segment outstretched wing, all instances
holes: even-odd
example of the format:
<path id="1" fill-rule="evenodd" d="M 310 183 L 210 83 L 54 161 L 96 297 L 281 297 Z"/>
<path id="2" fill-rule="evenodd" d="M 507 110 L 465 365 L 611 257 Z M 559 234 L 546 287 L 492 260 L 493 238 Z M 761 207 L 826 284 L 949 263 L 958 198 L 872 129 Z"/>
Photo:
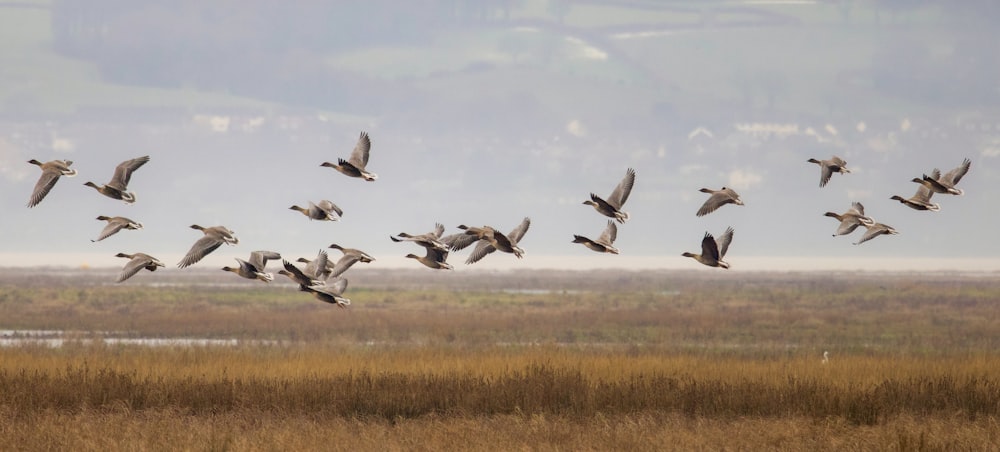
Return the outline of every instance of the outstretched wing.
<path id="1" fill-rule="evenodd" d="M 607 199 L 607 202 L 618 210 L 620 210 L 628 198 L 634 184 L 635 178 L 635 170 L 629 167 L 625 176 L 612 192 Z"/>
<path id="2" fill-rule="evenodd" d="M 178 268 L 184 268 L 193 264 L 199 261 L 207 255 L 221 246 L 223 242 L 219 239 L 209 235 L 205 235 L 194 243 L 188 252 L 178 264 Z"/>
<path id="3" fill-rule="evenodd" d="M 126 191 L 131 177 L 132 173 L 150 160 L 150 156 L 141 157 L 125 161 L 116 166 L 116 168 L 112 178 L 108 185 L 122 191 Z"/>
<path id="4" fill-rule="evenodd" d="M 349 159 L 349 163 L 353 164 L 356 168 L 363 169 L 367 165 L 369 158 L 369 154 L 371 143 L 368 134 L 362 131 Z"/>
<path id="5" fill-rule="evenodd" d="M 710 258 L 717 261 L 721 259 L 718 248 L 717 244 L 714 238 L 710 233 L 706 232 L 703 238 L 702 243 L 702 250 L 701 254 L 703 257 Z"/>
<path id="6" fill-rule="evenodd" d="M 343 255 L 337 262 L 333 267 L 329 274 L 326 278 L 335 278 L 339 276 L 345 272 L 353 265 L 361 259 L 357 256 L 353 255 Z"/>
<path id="7" fill-rule="evenodd" d="M 57 169 L 45 169 L 42 173 L 34 188 L 28 203 L 28 208 L 33 207 L 42 201 L 58 181 L 61 174 Z"/>
<path id="8" fill-rule="evenodd" d="M 489 241 L 485 240 L 480 240 L 477 245 L 470 254 L 465 262 L 467 264 L 472 264 L 480 260 L 492 252 L 496 251 L 496 249 Z"/>
<path id="9" fill-rule="evenodd" d="M 617 235 L 617 227 L 614 221 L 608 221 L 608 225 L 599 238 L 598 241 L 609 245 L 613 243 L 616 239 Z"/>
<path id="10" fill-rule="evenodd" d="M 967 157 L 960 166 L 948 172 L 941 178 L 942 182 L 949 184 L 953 187 L 956 184 L 961 180 L 968 171 L 971 165 L 971 161 Z"/>
<path id="11" fill-rule="evenodd" d="M 151 263 L 151 259 L 145 256 L 136 255 L 124 266 L 117 279 L 116 282 L 122 282 L 133 276 L 142 269 Z"/>
<path id="12" fill-rule="evenodd" d="M 522 238 L 530 226 L 530 218 L 525 217 L 519 225 L 509 232 L 506 236 L 513 245 L 516 245 Z"/>
<path id="13" fill-rule="evenodd" d="M 254 269 L 259 272 L 263 272 L 268 259 L 273 260 L 281 259 L 280 254 L 275 252 L 261 250 L 263 251 L 253 251 L 250 255 L 249 264 L 256 268 Z"/>
<path id="14" fill-rule="evenodd" d="M 719 259 L 724 258 L 727 252 L 729 246 L 732 241 L 733 237 L 734 231 L 730 226 L 725 231 L 716 241 L 717 243 Z"/>

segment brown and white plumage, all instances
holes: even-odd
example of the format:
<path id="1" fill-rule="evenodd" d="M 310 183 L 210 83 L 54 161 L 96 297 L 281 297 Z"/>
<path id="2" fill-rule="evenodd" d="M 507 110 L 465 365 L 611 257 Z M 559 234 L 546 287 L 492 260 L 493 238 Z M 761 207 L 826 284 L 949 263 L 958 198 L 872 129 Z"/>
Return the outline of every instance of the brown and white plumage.
<path id="1" fill-rule="evenodd" d="M 469 228 L 476 232 L 480 238 L 476 246 L 466 260 L 466 264 L 472 264 L 480 260 L 487 255 L 498 250 L 504 252 L 513 254 L 518 258 L 523 258 L 524 250 L 517 245 L 530 226 L 530 219 L 525 217 L 522 222 L 509 233 L 505 235 L 491 227 L 475 228 Z M 467 229 L 466 233 L 471 232 Z"/>
<path id="2" fill-rule="evenodd" d="M 964 191 L 955 187 L 970 169 L 971 161 L 967 157 L 960 166 L 949 171 L 942 176 L 939 169 L 935 168 L 929 176 L 925 174 L 920 178 L 914 178 L 913 181 L 919 183 L 935 193 L 957 195 L 963 195 Z"/>
<path id="3" fill-rule="evenodd" d="M 239 265 L 238 267 L 231 267 L 225 266 L 221 270 L 232 272 L 244 278 L 251 279 L 257 279 L 266 282 L 273 281 L 274 278 L 272 274 L 265 272 L 266 264 L 268 260 L 275 260 L 281 258 L 280 254 L 272 251 L 252 251 L 249 260 L 244 260 L 239 258 L 235 258 Z"/>
<path id="4" fill-rule="evenodd" d="M 411 258 L 416 260 L 429 268 L 436 269 L 453 269 L 452 265 L 446 262 L 449 252 L 447 251 L 432 247 L 426 247 L 426 252 L 425 256 L 419 256 L 411 253 L 406 255 L 407 258 Z"/>
<path id="5" fill-rule="evenodd" d="M 128 191 L 128 185 L 130 181 L 132 173 L 148 162 L 151 158 L 148 156 L 144 156 L 125 161 L 116 166 L 114 173 L 110 181 L 104 185 L 99 185 L 88 181 L 84 185 L 92 187 L 102 194 L 113 199 L 121 200 L 127 203 L 133 203 L 136 199 L 135 193 Z"/>
<path id="6" fill-rule="evenodd" d="M 607 226 L 598 239 L 594 240 L 578 235 L 574 235 L 573 243 L 581 243 L 588 248 L 594 251 L 604 253 L 619 254 L 619 251 L 613 244 L 617 236 L 617 225 L 612 221 L 608 221 Z"/>
<path id="7" fill-rule="evenodd" d="M 819 187 L 824 187 L 829 181 L 834 173 L 839 173 L 843 174 L 850 173 L 850 170 L 846 168 L 846 161 L 836 155 L 827 160 L 819 160 L 812 158 L 806 160 L 811 163 L 815 163 L 819 165 L 821 170 Z"/>
<path id="8" fill-rule="evenodd" d="M 928 211 L 940 211 L 940 204 L 930 202 L 933 193 L 930 189 L 923 185 L 918 186 L 915 194 L 909 198 L 904 198 L 898 195 L 893 195 L 890 199 L 899 201 L 901 203 L 915 210 Z"/>
<path id="9" fill-rule="evenodd" d="M 318 203 L 314 203 L 310 201 L 308 207 L 304 208 L 297 205 L 293 205 L 289 209 L 298 211 L 300 212 L 312 220 L 329 221 L 338 221 L 343 214 L 343 212 L 339 207 L 329 200 L 322 200 Z"/>
<path id="10" fill-rule="evenodd" d="M 321 280 L 327 280 L 331 275 L 332 266 L 330 265 L 328 255 L 325 250 L 320 250 L 315 259 L 311 260 L 304 258 L 297 259 L 297 262 L 301 262 L 306 264 L 306 267 L 302 270 L 304 274 L 314 279 Z"/>
<path id="11" fill-rule="evenodd" d="M 592 206 L 601 214 L 614 219 L 620 223 L 623 223 L 628 220 L 629 214 L 622 209 L 629 196 L 634 184 L 636 174 L 634 169 L 628 168 L 624 177 L 608 197 L 603 199 L 593 193 L 589 194 L 591 199 L 583 202 L 583 204 Z"/>
<path id="12" fill-rule="evenodd" d="M 339 278 L 332 282 L 322 285 L 305 286 L 304 290 L 313 294 L 319 300 L 328 303 L 334 304 L 341 308 L 345 308 L 351 304 L 351 300 L 343 296 L 347 286 L 347 279 Z"/>
<path id="13" fill-rule="evenodd" d="M 859 241 L 854 243 L 854 245 L 859 245 L 881 235 L 894 235 L 899 233 L 893 227 L 877 222 L 870 225 L 866 225 L 866 232 Z"/>
<path id="14" fill-rule="evenodd" d="M 851 208 L 841 215 L 834 212 L 827 212 L 823 215 L 837 219 L 841 223 L 833 236 L 850 234 L 860 225 L 868 226 L 874 223 L 874 220 L 864 214 L 864 206 L 859 202 L 853 202 Z"/>
<path id="15" fill-rule="evenodd" d="M 61 176 L 72 177 L 77 175 L 77 170 L 69 168 L 73 162 L 69 160 L 52 160 L 44 163 L 34 159 L 27 162 L 39 166 L 42 172 L 35 186 L 27 204 L 29 208 L 33 207 L 40 203 L 51 190 L 58 181 Z"/>
<path id="16" fill-rule="evenodd" d="M 358 177 L 363 178 L 367 181 L 373 181 L 377 179 L 377 175 L 367 170 L 366 166 L 368 162 L 371 145 L 370 138 L 366 132 L 361 132 L 359 139 L 350 156 L 347 160 L 339 159 L 337 164 L 327 162 L 323 162 L 321 166 L 326 167 L 330 167 L 350 177 Z"/>
<path id="17" fill-rule="evenodd" d="M 700 217 L 713 212 L 723 205 L 727 204 L 744 205 L 742 198 L 732 189 L 725 186 L 718 190 L 703 188 L 698 191 L 711 195 L 697 211 L 696 215 Z"/>
<path id="18" fill-rule="evenodd" d="M 702 250 L 701 254 L 696 254 L 688 252 L 681 253 L 685 257 L 690 257 L 707 266 L 714 267 L 720 267 L 726 269 L 730 267 L 728 263 L 722 260 L 725 256 L 733 237 L 734 230 L 729 226 L 724 233 L 717 239 L 713 237 L 710 233 L 706 232 L 701 243 Z"/>
<path id="19" fill-rule="evenodd" d="M 190 228 L 199 230 L 203 232 L 204 236 L 195 242 L 187 253 L 178 264 L 178 268 L 185 268 L 197 262 L 218 248 L 223 244 L 232 245 L 238 244 L 239 240 L 234 235 L 233 231 L 223 226 L 215 226 L 206 228 L 198 225 L 191 225 Z"/>
<path id="20" fill-rule="evenodd" d="M 118 253 L 116 257 L 126 258 L 130 259 L 123 268 L 118 277 L 116 282 L 120 283 L 128 279 L 143 269 L 151 271 L 155 271 L 157 267 L 166 267 L 163 263 L 157 259 L 145 253 L 136 253 L 132 254 Z"/>
<path id="21" fill-rule="evenodd" d="M 96 217 L 97 220 L 107 221 L 107 225 L 102 230 L 97 239 L 92 240 L 92 242 L 100 241 L 118 232 L 123 229 L 135 230 L 144 228 L 142 224 L 128 218 L 119 216 L 112 217 L 102 216 L 104 215 Z"/>
<path id="22" fill-rule="evenodd" d="M 349 256 L 348 255 L 357 257 L 359 262 L 365 263 L 369 263 L 375 261 L 374 257 L 367 253 L 358 249 L 350 248 L 345 248 L 335 243 L 328 246 L 328 248 L 337 249 L 341 251 L 345 256 Z"/>
<path id="23" fill-rule="evenodd" d="M 433 231 L 424 234 L 414 235 L 403 232 L 400 233 L 395 236 L 390 236 L 390 239 L 395 242 L 410 241 L 426 248 L 436 248 L 444 251 L 448 250 L 448 245 L 441 240 L 445 227 L 440 223 L 436 223 Z"/>

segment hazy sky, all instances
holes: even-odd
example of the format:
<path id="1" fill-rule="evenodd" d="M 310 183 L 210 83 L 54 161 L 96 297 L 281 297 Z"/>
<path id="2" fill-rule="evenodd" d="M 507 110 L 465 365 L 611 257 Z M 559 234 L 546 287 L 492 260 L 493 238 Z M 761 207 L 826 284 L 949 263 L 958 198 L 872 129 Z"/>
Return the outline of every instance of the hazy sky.
<path id="1" fill-rule="evenodd" d="M 48 9 L 15 10 L 26 19 L 0 57 L 21 66 L 8 88 L 0 92 L 0 180 L 3 208 L 0 265 L 121 266 L 114 253 L 143 251 L 174 265 L 201 234 L 188 225 L 224 225 L 236 231 L 240 245 L 221 248 L 195 267 L 222 267 L 258 248 L 277 251 L 293 260 L 335 243 L 372 252 L 381 266 L 420 265 L 401 257 L 420 248 L 388 240 L 390 234 L 427 232 L 439 221 L 455 233 L 457 224 L 491 225 L 506 232 L 528 216 L 533 224 L 520 245 L 528 252 L 522 260 L 497 252 L 474 268 L 553 267 L 584 268 L 700 268 L 681 252 L 698 252 L 702 234 L 737 230 L 727 258 L 735 271 L 835 268 L 1000 270 L 1000 247 L 990 234 L 997 226 L 997 158 L 1000 153 L 1000 110 L 944 89 L 938 96 L 920 92 L 972 81 L 959 78 L 937 82 L 938 66 L 953 64 L 969 36 L 937 10 L 882 12 L 856 7 L 848 24 L 831 5 L 815 3 L 763 8 L 770 26 L 742 28 L 728 23 L 725 6 L 705 28 L 677 26 L 694 17 L 675 10 L 648 15 L 613 8 L 575 7 L 560 21 L 542 0 L 517 2 L 510 18 L 436 32 L 411 41 L 390 35 L 382 42 L 342 42 L 334 49 L 291 48 L 277 73 L 291 80 L 266 93 L 235 79 L 222 61 L 217 72 L 228 77 L 198 88 L 139 78 L 128 84 L 115 82 L 92 61 L 56 54 Z M 639 174 L 626 208 L 632 218 L 618 229 L 620 256 L 600 255 L 571 242 L 573 233 L 597 238 L 608 220 L 582 204 L 590 192 L 607 196 L 630 166 Z M 916 212 L 888 198 L 895 193 L 909 198 L 918 186 L 909 180 L 936 167 L 947 172 L 965 158 L 973 160 L 971 171 L 961 183 L 965 196 L 934 196 L 941 212 Z M 838 222 L 821 214 L 845 211 L 853 201 L 863 202 L 869 215 L 901 232 L 855 246 L 863 231 L 832 238 Z M 129 184 L 139 197 L 132 206 L 101 196 L 83 182 L 107 183 L 117 162 L 145 154 L 152 157 Z M 376 183 L 348 178 L 319 164 L 347 156 L 362 129 L 373 139 L 369 169 L 380 175 Z M 80 176 L 62 179 L 39 207 L 24 207 L 40 172 L 30 160 L 71 159 Z M 333 96 L 325 108 L 295 96 L 303 69 L 316 64 L 349 88 L 337 95 L 317 87 L 316 97 Z M 916 46 L 926 77 L 912 77 L 881 67 L 875 55 Z M 725 207 L 703 218 L 693 215 L 706 197 L 698 188 L 736 187 L 747 205 Z M 329 198 L 346 212 L 340 222 L 312 222 L 288 206 Z M 142 231 L 124 231 L 101 242 L 90 243 L 104 225 L 96 215 L 123 215 L 145 223 Z M 818 188 L 819 168 L 805 160 L 842 155 L 853 172 Z M 868 56 L 829 61 L 841 48 L 827 42 L 839 36 L 868 36 L 854 45 Z M 299 42 L 263 26 L 253 42 Z M 139 70 L 165 61 L 125 58 Z M 449 260 L 461 272 L 467 252 L 455 252 Z M 930 33 L 947 37 L 929 44 L 913 38 Z M 371 96 L 373 106 L 336 100 Z M 186 54 L 165 53 L 159 58 L 183 60 Z M 782 57 L 768 50 L 768 44 L 790 52 Z M 998 97 L 995 81 L 982 95 Z M 911 84 L 912 92 L 892 91 L 900 84 Z M 55 99 L 69 99 L 69 113 Z"/>

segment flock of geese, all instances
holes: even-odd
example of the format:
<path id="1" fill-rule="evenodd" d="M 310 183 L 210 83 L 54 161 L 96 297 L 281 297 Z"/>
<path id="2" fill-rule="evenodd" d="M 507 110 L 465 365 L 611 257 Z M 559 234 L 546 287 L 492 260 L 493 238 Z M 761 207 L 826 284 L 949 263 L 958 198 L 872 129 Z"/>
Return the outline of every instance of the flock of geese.
<path id="1" fill-rule="evenodd" d="M 301 268 L 283 258 L 277 252 L 261 250 L 251 252 L 247 260 L 236 258 L 238 266 L 221 268 L 247 279 L 271 282 L 275 276 L 265 271 L 268 261 L 281 260 L 283 269 L 277 272 L 298 284 L 299 290 L 310 293 L 318 300 L 346 308 L 351 301 L 343 295 L 347 287 L 347 279 L 342 276 L 353 264 L 374 262 L 374 257 L 358 249 L 346 248 L 334 243 L 327 247 L 342 252 L 340 259 L 332 260 L 324 249 L 313 259 L 300 258 L 295 261 L 306 265 Z M 424 249 L 424 253 L 405 255 L 432 269 L 454 269 L 447 261 L 450 253 L 475 245 L 464 263 L 474 264 L 497 250 L 522 259 L 525 251 L 518 245 L 530 227 L 530 218 L 524 218 L 519 225 L 505 234 L 492 226 L 458 226 L 459 232 L 445 236 L 445 226 L 438 223 L 432 231 L 420 234 L 399 233 L 389 238 L 395 242 L 410 242 Z M 572 241 L 600 253 L 620 254 L 615 245 L 619 226 L 630 218 L 623 208 L 631 193 L 636 177 L 635 169 L 628 168 L 623 178 L 605 199 L 591 192 L 589 199 L 583 202 L 608 219 L 604 231 L 595 239 L 575 234 Z M 961 165 L 943 174 L 937 168 L 911 181 L 919 184 L 915 194 L 907 199 L 897 195 L 890 197 L 913 209 L 938 212 L 940 205 L 930 201 L 934 194 L 962 195 L 963 191 L 956 186 L 969 170 L 972 161 L 965 159 Z M 855 201 L 842 215 L 831 211 L 824 214 L 841 222 L 833 236 L 848 235 L 863 225 L 867 230 L 855 246 L 882 235 L 898 234 L 896 230 L 865 215 L 864 206 Z M 239 241 L 233 231 L 223 226 L 204 227 L 196 224 L 189 227 L 203 233 L 176 266 L 181 269 L 195 264 L 223 245 L 237 245 Z M 84 183 L 104 196 L 130 204 L 136 202 L 136 195 L 127 189 L 133 173 L 151 160 L 148 155 L 120 162 L 107 184 Z M 321 164 L 347 176 L 373 182 L 379 177 L 367 169 L 371 145 L 369 134 L 362 132 L 349 158 Z M 39 166 L 42 172 L 27 203 L 28 208 L 38 205 L 53 188 L 61 177 L 72 177 L 78 175 L 70 160 L 52 160 L 44 163 L 33 159 L 29 163 Z M 707 232 L 703 235 L 700 254 L 687 252 L 681 254 L 709 267 L 729 268 L 729 264 L 723 260 L 733 239 L 734 229 L 729 226 L 718 238 Z M 702 187 L 699 191 L 710 195 L 696 212 L 698 218 L 707 215 L 728 204 L 743 206 L 743 200 L 733 188 L 723 187 L 717 190 Z M 116 257 L 129 259 L 115 280 L 122 283 L 144 269 L 152 271 L 165 266 L 163 262 L 145 253 L 118 253 Z M 301 213 L 311 220 L 338 221 L 344 212 L 330 200 L 319 200 L 304 207 L 293 205 L 289 208 Z M 142 229 L 142 223 L 120 216 L 110 217 L 101 215 L 96 218 L 107 223 L 94 241 L 101 241 L 123 230 Z M 835 173 L 846 174 L 851 172 L 842 158 L 834 156 L 827 160 L 808 159 L 820 167 L 820 187 L 826 186 Z"/>

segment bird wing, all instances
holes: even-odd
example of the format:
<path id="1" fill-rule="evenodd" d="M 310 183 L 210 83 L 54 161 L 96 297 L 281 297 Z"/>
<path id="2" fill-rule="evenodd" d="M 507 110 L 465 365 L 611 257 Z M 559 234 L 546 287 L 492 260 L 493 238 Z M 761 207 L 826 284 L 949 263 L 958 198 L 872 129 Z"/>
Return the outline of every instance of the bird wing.
<path id="1" fill-rule="evenodd" d="M 441 242 L 447 246 L 450 250 L 455 251 L 461 250 L 477 242 L 479 239 L 476 235 L 472 235 L 463 232 L 459 233 L 451 234 L 442 238 Z"/>
<path id="2" fill-rule="evenodd" d="M 430 233 L 434 238 L 439 239 L 441 238 L 443 234 L 445 229 L 444 225 L 440 223 L 436 223 L 435 225 L 435 229 Z"/>
<path id="3" fill-rule="evenodd" d="M 844 235 L 849 234 L 854 231 L 857 227 L 861 225 L 857 218 L 851 217 L 844 217 L 839 226 L 836 232 L 837 235 Z"/>
<path id="4" fill-rule="evenodd" d="M 828 183 L 832 176 L 832 170 L 830 166 L 823 161 L 820 165 L 821 170 L 820 187 L 824 187 Z"/>
<path id="5" fill-rule="evenodd" d="M 129 223 L 125 220 L 118 217 L 111 219 L 103 229 L 95 241 L 100 241 L 118 232 Z"/>
<path id="6" fill-rule="evenodd" d="M 506 237 L 512 245 L 516 245 L 522 238 L 527 231 L 530 226 L 530 218 L 525 217 L 520 224 L 508 233 Z"/>
<path id="7" fill-rule="evenodd" d="M 256 271 L 263 272 L 267 262 L 267 260 L 276 260 L 281 258 L 280 254 L 275 252 L 262 250 L 260 251 L 251 251 L 249 263 L 256 268 Z"/>
<path id="8" fill-rule="evenodd" d="M 716 261 L 720 259 L 720 257 L 717 243 L 714 238 L 710 233 L 706 232 L 703 238 L 702 243 L 702 251 L 701 255 L 706 258 L 710 258 L 716 260 Z"/>
<path id="9" fill-rule="evenodd" d="M 960 181 L 968 171 L 971 165 L 971 161 L 967 157 L 960 166 L 946 173 L 945 173 L 943 177 L 939 179 L 944 183 L 948 184 L 952 187 Z"/>
<path id="10" fill-rule="evenodd" d="M 916 192 L 911 199 L 915 201 L 925 203 L 929 203 L 933 193 L 929 188 L 921 184 L 922 185 L 918 185 Z"/>
<path id="11" fill-rule="evenodd" d="M 480 260 L 489 254 L 495 251 L 496 249 L 490 242 L 484 239 L 485 240 L 479 240 L 477 245 L 474 249 L 470 254 L 465 262 L 467 264 L 472 264 Z"/>
<path id="12" fill-rule="evenodd" d="M 42 201 L 58 181 L 61 174 L 57 169 L 44 169 L 34 188 L 28 203 L 28 207 L 33 207 Z"/>
<path id="13" fill-rule="evenodd" d="M 360 260 L 360 258 L 354 255 L 343 255 L 337 262 L 333 267 L 329 274 L 326 278 L 335 278 L 347 271 L 350 267 Z"/>
<path id="14" fill-rule="evenodd" d="M 306 286 L 311 285 L 314 280 L 302 272 L 302 270 L 297 267 L 290 262 L 283 259 L 282 264 L 285 270 L 291 274 L 293 280 L 301 285 L 305 285 Z"/>
<path id="15" fill-rule="evenodd" d="M 328 283 L 322 290 L 327 293 L 339 296 L 343 294 L 346 289 L 349 281 L 345 278 L 336 278 L 332 283 Z"/>
<path id="16" fill-rule="evenodd" d="M 328 200 L 322 200 L 318 203 L 317 207 L 326 212 L 335 212 L 339 216 L 343 216 L 343 211 L 336 205 L 332 202 Z"/>
<path id="17" fill-rule="evenodd" d="M 597 241 L 604 244 L 611 245 L 616 240 L 617 234 L 617 227 L 614 221 L 608 221 L 608 225 L 601 235 Z"/>
<path id="18" fill-rule="evenodd" d="M 178 268 L 185 268 L 199 261 L 207 255 L 221 246 L 223 242 L 222 240 L 211 235 L 205 235 L 194 243 L 187 253 L 178 264 Z"/>
<path id="19" fill-rule="evenodd" d="M 733 237 L 734 231 L 732 227 L 728 227 L 724 232 L 716 241 L 718 252 L 718 259 L 724 258 L 727 252 L 729 246 L 732 241 Z"/>
<path id="20" fill-rule="evenodd" d="M 849 212 L 853 211 L 855 213 L 859 216 L 864 216 L 864 206 L 859 202 L 852 202 L 852 207 L 849 211 Z"/>
<path id="21" fill-rule="evenodd" d="M 133 276 L 152 262 L 151 257 L 138 253 L 123 267 L 116 281 L 117 282 L 122 282 Z"/>
<path id="22" fill-rule="evenodd" d="M 446 262 L 449 252 L 448 251 L 435 248 L 427 248 L 427 250 L 425 258 L 432 260 L 435 262 L 443 263 Z"/>
<path id="23" fill-rule="evenodd" d="M 720 191 L 716 191 L 705 201 L 698 211 L 696 215 L 700 217 L 713 212 L 726 203 L 731 202 L 731 198 L 725 193 Z"/>
<path id="24" fill-rule="evenodd" d="M 634 184 L 635 178 L 635 170 L 630 167 L 627 171 L 625 176 L 612 192 L 607 199 L 607 202 L 618 210 L 620 210 L 628 198 Z"/>
<path id="25" fill-rule="evenodd" d="M 369 158 L 369 154 L 371 143 L 368 134 L 365 132 L 361 132 L 360 136 L 353 150 L 349 159 L 349 163 L 353 164 L 356 168 L 363 169 L 367 165 Z"/>
<path id="26" fill-rule="evenodd" d="M 886 228 L 884 224 L 880 223 L 877 223 L 871 226 L 866 226 L 867 229 L 865 233 L 859 241 L 854 244 L 858 245 L 870 240 L 886 232 Z"/>
<path id="27" fill-rule="evenodd" d="M 125 192 L 130 181 L 131 174 L 150 160 L 150 156 L 141 157 L 125 161 L 116 166 L 115 171 L 111 180 L 108 185 Z"/>
<path id="28" fill-rule="evenodd" d="M 320 250 L 317 255 L 317 258 L 308 263 L 303 271 L 305 274 L 314 279 L 325 279 L 329 260 L 328 255 L 324 250 Z"/>

